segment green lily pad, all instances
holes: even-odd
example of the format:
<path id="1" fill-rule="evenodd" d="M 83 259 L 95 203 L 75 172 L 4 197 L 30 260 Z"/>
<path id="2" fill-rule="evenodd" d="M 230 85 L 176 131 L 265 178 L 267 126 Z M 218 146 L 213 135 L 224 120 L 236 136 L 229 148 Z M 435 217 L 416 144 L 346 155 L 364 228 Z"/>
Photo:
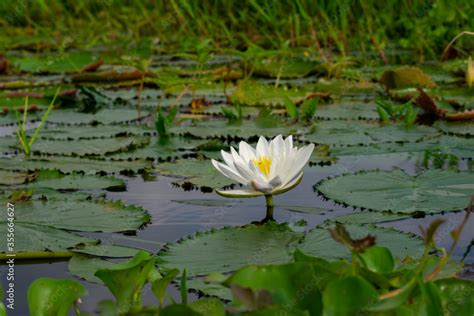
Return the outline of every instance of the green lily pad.
<path id="1" fill-rule="evenodd" d="M 152 137 L 148 145 L 144 147 L 136 149 L 132 151 L 120 153 L 111 156 L 112 159 L 125 159 L 129 160 L 142 159 L 163 161 L 168 159 L 185 155 L 196 151 L 199 146 L 204 144 L 208 141 L 182 137 L 172 137 L 167 141 L 165 142 L 156 137 Z"/>
<path id="2" fill-rule="evenodd" d="M 350 122 L 340 121 L 325 121 L 318 122 L 312 133 L 304 135 L 304 139 L 318 144 L 340 145 L 361 145 L 388 143 L 411 142 L 419 141 L 425 138 L 434 137 L 438 136 L 438 131 L 433 128 L 425 126 L 417 126 L 413 128 L 406 128 L 401 125 L 382 125 L 358 122 L 354 121 Z"/>
<path id="3" fill-rule="evenodd" d="M 149 141 L 148 137 L 138 137 L 118 137 L 107 139 L 86 139 L 74 141 L 62 140 L 51 140 L 37 139 L 31 147 L 32 153 L 36 155 L 39 154 L 56 155 L 71 156 L 75 157 L 80 156 L 103 156 L 145 146 Z"/>
<path id="4" fill-rule="evenodd" d="M 39 169 L 50 170 L 57 170 L 65 174 L 69 174 L 75 172 L 80 172 L 86 174 L 92 175 L 105 173 L 109 174 L 116 173 L 123 173 L 127 174 L 132 173 L 136 173 L 151 168 L 151 162 L 144 160 L 123 161 L 113 160 L 102 160 L 82 158 L 66 157 L 51 157 L 43 157 L 39 158 L 35 157 L 30 157 L 26 159 L 0 157 L 0 168 L 10 170 L 30 171 Z"/>
<path id="5" fill-rule="evenodd" d="M 177 242 L 169 244 L 158 253 L 157 264 L 163 269 L 177 268 L 181 270 L 186 268 L 188 276 L 204 275 L 213 272 L 230 272 L 248 264 L 260 264 L 285 263 L 291 260 L 291 253 L 295 243 L 302 237 L 301 233 L 294 232 L 284 224 L 268 223 L 264 225 L 249 225 L 241 227 L 231 227 L 200 233 Z"/>
<path id="6" fill-rule="evenodd" d="M 363 212 L 354 212 L 350 214 L 338 216 L 330 219 L 332 221 L 341 223 L 346 224 L 358 224 L 379 223 L 385 222 L 396 221 L 406 219 L 412 216 L 405 214 L 400 214 L 389 212 L 375 212 L 365 211 Z"/>
<path id="7" fill-rule="evenodd" d="M 86 255 L 80 254 L 74 254 L 71 258 L 68 263 L 68 269 L 70 273 L 86 280 L 93 283 L 103 284 L 102 280 L 95 276 L 95 272 L 99 269 L 104 268 L 109 268 L 115 265 L 116 263 L 98 258 L 94 258 Z"/>
<path id="8" fill-rule="evenodd" d="M 190 186 L 189 185 L 200 188 L 212 188 L 210 189 L 225 187 L 234 184 L 234 182 L 220 174 L 211 164 L 210 160 L 178 160 L 174 162 L 161 163 L 156 166 L 156 171 L 163 175 L 170 176 L 176 176 L 184 178 L 173 182 L 185 188 Z"/>
<path id="9" fill-rule="evenodd" d="M 121 245 L 109 244 L 79 244 L 69 250 L 75 253 L 88 255 L 100 257 L 117 258 L 123 258 L 132 257 L 136 255 L 140 251 L 144 250 L 136 248 Z"/>
<path id="10" fill-rule="evenodd" d="M 15 245 L 14 250 L 16 253 L 21 252 L 32 252 L 55 251 L 67 251 L 67 249 L 83 243 L 96 243 L 96 240 L 84 237 L 59 229 L 50 226 L 46 226 L 33 223 L 21 222 L 15 222 Z M 0 232 L 6 236 L 8 227 L 6 222 L 0 222 Z M 7 252 L 6 238 L 0 242 L 0 251 L 3 253 Z M 18 203 L 15 207 L 19 207 Z"/>
<path id="11" fill-rule="evenodd" d="M 442 130 L 444 133 L 449 134 L 464 136 L 474 136 L 474 123 L 471 121 L 454 122 L 442 121 L 440 120 L 435 123 L 435 126 Z"/>
<path id="12" fill-rule="evenodd" d="M 280 122 L 273 120 L 270 126 L 261 126 L 257 121 L 251 120 L 245 120 L 238 124 L 229 124 L 226 120 L 211 120 L 197 121 L 192 124 L 179 126 L 174 126 L 171 130 L 172 134 L 185 135 L 189 134 L 198 138 L 207 138 L 236 137 L 243 139 L 248 139 L 253 137 L 264 136 L 272 138 L 280 134 L 285 135 L 295 135 L 308 133 L 311 129 L 305 126 L 299 125 L 292 122 Z"/>
<path id="13" fill-rule="evenodd" d="M 429 170 L 414 176 L 397 169 L 392 171 L 370 171 L 344 175 L 330 179 L 324 180 L 316 186 L 317 190 L 325 196 L 338 202 L 344 203 L 357 207 L 380 211 L 391 211 L 409 214 L 418 213 L 438 213 L 444 211 L 452 211 L 464 209 L 468 204 L 474 188 L 474 173 L 468 172 L 458 172 L 443 170 Z"/>
<path id="14" fill-rule="evenodd" d="M 23 184 L 28 181 L 31 175 L 27 172 L 16 172 L 5 170 L 0 170 L 0 186 L 5 185 L 19 185 Z"/>
<path id="15" fill-rule="evenodd" d="M 344 102 L 342 103 L 335 103 L 319 105 L 316 111 L 315 117 L 318 119 L 331 120 L 378 120 L 379 116 L 376 110 L 376 105 L 373 103 L 352 103 Z"/>
<path id="16" fill-rule="evenodd" d="M 57 228 L 78 231 L 101 232 L 113 232 L 134 231 L 150 220 L 150 217 L 144 209 L 132 205 L 126 206 L 120 201 L 108 201 L 103 199 L 89 200 L 78 199 L 73 195 L 66 195 L 59 199 L 50 199 L 46 201 L 36 200 L 28 201 L 15 204 L 15 224 L 25 223 L 30 225 L 49 226 Z"/>
<path id="17" fill-rule="evenodd" d="M 253 75 L 258 76 L 286 79 L 291 78 L 299 78 L 307 76 L 314 73 L 321 73 L 323 70 L 320 62 L 304 58 L 293 56 L 276 56 L 274 57 L 265 59 L 259 62 L 254 62 L 254 70 Z"/>
<path id="18" fill-rule="evenodd" d="M 363 238 L 369 234 L 376 236 L 376 243 L 377 245 L 389 248 L 395 257 L 404 258 L 407 256 L 418 258 L 422 254 L 424 245 L 422 239 L 414 234 L 404 233 L 395 229 L 378 227 L 371 224 L 367 225 L 349 224 L 343 225 L 348 231 L 353 239 Z M 352 256 L 347 248 L 332 238 L 328 230 L 329 226 L 318 226 L 308 232 L 302 241 L 297 247 L 306 254 L 330 260 L 337 259 L 348 259 Z"/>
<path id="19" fill-rule="evenodd" d="M 331 148 L 331 153 L 336 156 L 370 155 L 388 154 L 395 153 L 400 153 L 419 154 L 428 151 L 436 151 L 444 154 L 467 159 L 474 158 L 474 151 L 471 149 L 474 145 L 474 138 L 468 138 L 446 135 L 441 135 L 441 136 L 418 142 L 394 143 L 373 144 L 366 146 L 339 146 Z"/>
<path id="20" fill-rule="evenodd" d="M 220 284 L 221 283 L 206 282 L 204 278 L 200 277 L 196 277 L 188 280 L 186 282 L 188 289 L 193 290 L 205 295 L 217 297 L 224 300 L 231 301 L 232 299 L 232 294 L 230 289 Z"/>
<path id="21" fill-rule="evenodd" d="M 34 182 L 17 186 L 18 188 L 37 189 L 68 190 L 84 190 L 105 189 L 117 191 L 120 190 L 125 190 L 126 185 L 124 180 L 111 177 L 101 177 L 93 175 L 72 174 L 68 175 L 62 175 L 56 171 L 41 171 L 39 176 Z"/>
<path id="22" fill-rule="evenodd" d="M 26 54 L 20 57 L 13 56 L 9 58 L 15 68 L 19 69 L 21 71 L 33 73 L 57 73 L 76 72 L 85 66 L 95 61 L 95 59 L 92 53 L 81 51 L 83 52 L 59 53 L 49 53 L 42 56 L 37 54 Z"/>
<path id="23" fill-rule="evenodd" d="M 100 139 L 118 137 L 144 135 L 153 133 L 155 131 L 140 125 L 138 126 L 128 125 L 101 125 L 97 126 L 63 126 L 52 128 L 43 128 L 36 139 L 63 140 L 71 140 L 94 139 Z M 34 133 L 32 132 L 26 133 L 31 135 Z"/>

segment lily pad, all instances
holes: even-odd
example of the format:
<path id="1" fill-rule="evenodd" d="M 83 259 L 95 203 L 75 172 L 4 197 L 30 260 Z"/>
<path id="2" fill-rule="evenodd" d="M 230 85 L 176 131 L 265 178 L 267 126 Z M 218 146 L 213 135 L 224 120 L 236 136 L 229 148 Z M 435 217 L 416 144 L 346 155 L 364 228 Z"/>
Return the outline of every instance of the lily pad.
<path id="1" fill-rule="evenodd" d="M 57 228 L 77 231 L 100 232 L 115 232 L 134 231 L 149 221 L 150 217 L 144 209 L 132 205 L 128 206 L 124 205 L 122 201 L 110 201 L 102 199 L 92 200 L 77 199 L 74 195 L 66 195 L 59 199 L 50 199 L 46 201 L 35 200 L 18 203 L 15 206 L 15 224 L 23 224 L 42 226 L 51 226 Z"/>
<path id="2" fill-rule="evenodd" d="M 118 137 L 107 139 L 86 139 L 74 141 L 62 140 L 52 140 L 38 139 L 31 147 L 32 153 L 36 155 L 39 154 L 56 155 L 71 156 L 75 157 L 80 156 L 103 156 L 145 146 L 149 141 L 149 137 Z"/>
<path id="3" fill-rule="evenodd" d="M 104 268 L 109 268 L 115 265 L 113 262 L 80 254 L 74 254 L 71 258 L 68 263 L 68 269 L 70 273 L 86 280 L 93 283 L 103 284 L 102 280 L 95 276 L 95 272 L 99 269 Z"/>
<path id="4" fill-rule="evenodd" d="M 46 226 L 33 223 L 21 222 L 15 222 L 15 243 L 14 252 L 32 252 L 55 251 L 67 251 L 67 249 L 82 243 L 96 243 L 96 240 L 84 237 L 59 229 L 50 226 Z M 0 232 L 6 236 L 8 227 L 7 222 L 0 222 Z M 6 238 L 0 242 L 0 250 L 3 254 L 7 251 Z M 18 203 L 15 207 L 19 205 Z"/>
<path id="5" fill-rule="evenodd" d="M 354 212 L 350 214 L 334 217 L 329 220 L 332 221 L 341 223 L 346 224 L 359 224 L 378 223 L 394 221 L 403 220 L 412 216 L 405 214 L 400 214 L 389 212 L 373 212 L 365 211 L 363 212 Z"/>
<path id="6" fill-rule="evenodd" d="M 9 58 L 15 68 L 19 69 L 21 71 L 33 73 L 53 73 L 76 72 L 85 66 L 93 62 L 95 58 L 92 53 L 88 52 L 55 53 L 44 54 L 43 56 L 36 54 L 25 54 L 24 56 L 18 57 L 13 56 Z"/>
<path id="7" fill-rule="evenodd" d="M 459 172 L 443 170 L 429 170 L 414 176 L 408 174 L 401 170 L 396 169 L 392 171 L 372 171 L 355 173 L 324 180 L 315 187 L 323 195 L 338 202 L 357 207 L 380 211 L 391 211 L 409 214 L 424 213 L 438 213 L 444 211 L 452 211 L 464 209 L 467 205 L 474 190 L 474 173 L 468 172 Z"/>
<path id="8" fill-rule="evenodd" d="M 379 116 L 376 110 L 376 105 L 373 103 L 366 103 L 360 102 L 356 103 L 350 102 L 343 102 L 337 103 L 326 104 L 318 106 L 315 116 L 317 119 L 330 120 L 378 120 Z"/>
<path id="9" fill-rule="evenodd" d="M 63 140 L 71 140 L 94 139 L 99 139 L 137 135 L 149 135 L 155 131 L 143 126 L 121 125 L 100 125 L 98 126 L 64 126 L 53 128 L 43 128 L 36 139 Z M 32 135 L 33 131 L 28 134 Z"/>
<path id="10" fill-rule="evenodd" d="M 151 162 L 144 160 L 123 161 L 113 160 L 102 160 L 82 158 L 66 157 L 54 157 L 43 157 L 39 158 L 35 157 L 30 157 L 26 159 L 0 157 L 0 168 L 10 170 L 17 170 L 24 171 L 40 169 L 51 170 L 57 170 L 64 174 L 69 174 L 75 172 L 79 172 L 92 175 L 105 173 L 109 174 L 114 173 L 136 173 L 151 168 Z"/>
<path id="11" fill-rule="evenodd" d="M 0 186 L 5 185 L 19 185 L 23 184 L 29 180 L 31 176 L 31 174 L 27 172 L 16 172 L 4 170 L 0 170 Z"/>
<path id="12" fill-rule="evenodd" d="M 348 231 L 353 239 L 357 239 L 362 238 L 369 234 L 376 236 L 376 245 L 383 246 L 389 248 L 394 256 L 401 258 L 408 256 L 416 258 L 422 255 L 424 247 L 423 240 L 419 237 L 413 234 L 404 233 L 395 229 L 378 227 L 371 224 L 367 225 L 349 224 L 343 225 Z M 297 248 L 309 255 L 320 257 L 330 260 L 337 259 L 348 259 L 352 256 L 347 248 L 332 238 L 328 230 L 328 226 L 318 226 L 308 232 Z"/>
<path id="13" fill-rule="evenodd" d="M 332 121 L 326 121 L 322 122 L 318 122 L 313 133 L 304 135 L 304 139 L 318 144 L 341 145 L 362 145 L 385 143 L 415 142 L 430 137 L 435 137 L 439 134 L 436 129 L 425 126 L 417 126 L 413 128 L 406 128 L 401 125 L 382 125 L 358 122 Z"/>
<path id="14" fill-rule="evenodd" d="M 284 263 L 290 261 L 291 253 L 295 243 L 302 237 L 301 233 L 294 232 L 284 224 L 268 223 L 264 225 L 249 225 L 241 227 L 231 227 L 200 233 L 177 242 L 166 245 L 164 249 L 159 252 L 157 262 L 161 269 L 177 268 L 181 270 L 187 268 L 187 276 L 205 275 L 211 272 L 228 272 L 233 271 L 244 265 L 253 264 L 261 264 Z"/>
<path id="15" fill-rule="evenodd" d="M 273 120 L 270 126 L 259 125 L 255 120 L 247 120 L 243 121 L 239 124 L 230 124 L 225 120 L 219 119 L 221 120 L 206 120 L 193 122 L 193 124 L 172 127 L 171 131 L 173 134 L 184 135 L 189 134 L 198 138 L 216 138 L 227 137 L 245 139 L 249 139 L 253 137 L 264 136 L 272 138 L 280 134 L 287 135 L 296 135 L 310 132 L 310 128 L 305 126 L 295 124 L 290 122 L 279 124 L 277 121 Z"/>
<path id="16" fill-rule="evenodd" d="M 212 165 L 209 160 L 178 160 L 174 162 L 161 163 L 156 166 L 156 169 L 160 174 L 168 176 L 176 176 L 184 178 L 173 182 L 186 188 L 189 185 L 200 188 L 220 188 L 232 185 L 234 182 L 220 174 Z"/>
<path id="17" fill-rule="evenodd" d="M 470 121 L 454 122 L 440 121 L 435 122 L 435 126 L 442 130 L 444 133 L 449 134 L 464 136 L 474 136 L 474 123 Z"/>

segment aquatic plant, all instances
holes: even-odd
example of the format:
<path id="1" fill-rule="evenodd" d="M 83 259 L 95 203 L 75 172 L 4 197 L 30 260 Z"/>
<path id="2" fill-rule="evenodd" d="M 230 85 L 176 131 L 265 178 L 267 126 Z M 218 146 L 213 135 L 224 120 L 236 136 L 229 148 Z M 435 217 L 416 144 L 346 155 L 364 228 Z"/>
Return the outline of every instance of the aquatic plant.
<path id="1" fill-rule="evenodd" d="M 164 114 L 161 108 L 158 108 L 157 114 L 155 120 L 155 128 L 160 138 L 161 139 L 165 139 L 169 137 L 169 127 L 174 120 L 176 115 L 178 111 L 178 107 L 177 106 L 173 106 L 169 111 L 167 115 Z"/>
<path id="2" fill-rule="evenodd" d="M 280 134 L 269 142 L 263 137 L 259 138 L 256 148 L 252 148 L 247 142 L 241 141 L 239 145 L 239 153 L 231 146 L 231 154 L 221 150 L 222 157 L 225 163 L 220 163 L 213 159 L 212 163 L 215 168 L 225 176 L 246 186 L 246 189 L 228 190 L 215 190 L 220 195 L 226 197 L 250 197 L 265 196 L 267 207 L 267 220 L 273 219 L 273 195 L 281 194 L 290 190 L 300 183 L 303 175 L 303 169 L 310 157 L 314 148 L 314 144 L 298 148 L 294 147 L 292 136 L 290 136 L 285 139 Z"/>
<path id="3" fill-rule="evenodd" d="M 46 121 L 53 107 L 60 90 L 60 88 L 58 88 L 51 102 L 42 117 L 40 122 L 36 128 L 31 138 L 29 140 L 26 134 L 26 128 L 28 108 L 28 96 L 26 96 L 25 101 L 25 105 L 23 111 L 23 118 L 21 122 L 20 117 L 19 111 L 15 112 L 17 117 L 17 121 L 19 128 L 16 132 L 18 140 L 22 147 L 23 151 L 26 156 L 30 156 L 31 152 L 31 147 L 34 143 L 38 135 Z"/>

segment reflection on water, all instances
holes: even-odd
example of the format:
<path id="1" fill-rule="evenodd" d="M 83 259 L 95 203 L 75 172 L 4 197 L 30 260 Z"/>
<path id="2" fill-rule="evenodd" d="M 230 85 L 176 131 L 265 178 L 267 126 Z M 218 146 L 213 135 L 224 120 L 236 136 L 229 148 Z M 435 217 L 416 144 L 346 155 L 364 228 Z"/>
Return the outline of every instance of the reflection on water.
<path id="1" fill-rule="evenodd" d="M 121 199 L 128 203 L 139 205 L 147 209 L 152 216 L 152 222 L 134 236 L 126 236 L 119 234 L 110 234 L 104 239 L 117 243 L 140 247 L 156 253 L 164 243 L 176 240 L 194 232 L 231 225 L 235 226 L 261 220 L 265 215 L 265 203 L 264 198 L 234 200 L 226 206 L 197 206 L 174 202 L 172 200 L 189 199 L 225 199 L 212 193 L 205 194 L 197 190 L 186 192 L 172 185 L 173 179 L 157 175 L 156 180 L 146 182 L 140 177 L 128 178 L 128 192 L 106 192 L 109 199 Z M 336 164 L 322 167 L 306 167 L 305 175 L 301 184 L 289 193 L 274 197 L 275 207 L 274 217 L 279 222 L 294 223 L 303 219 L 308 223 L 307 230 L 329 218 L 354 212 L 351 207 L 346 208 L 324 199 L 313 192 L 313 185 L 326 177 L 362 170 L 379 169 L 389 170 L 395 167 L 403 169 L 412 174 L 421 170 L 419 159 L 402 154 L 365 157 L 345 157 Z M 21 264 L 16 267 L 16 302 L 27 302 L 26 295 L 27 288 L 34 279 L 44 276 L 59 278 L 69 278 L 73 277 L 67 270 L 67 262 L 57 262 L 36 264 L 38 263 Z M 450 230 L 459 224 L 465 214 L 461 212 L 442 215 L 427 216 L 420 219 L 409 219 L 378 224 L 387 227 L 394 227 L 402 231 L 419 233 L 419 225 L 426 226 L 434 219 L 442 217 L 447 221 L 438 232 L 437 240 L 440 247 L 448 247 L 451 243 Z M 99 301 L 111 298 L 111 294 L 102 286 L 85 282 L 91 294 L 83 299 L 82 309 L 93 312 Z M 474 217 L 470 217 L 454 255 L 455 259 L 460 259 L 473 238 Z M 283 209 L 279 205 L 311 206 L 328 209 L 328 212 L 313 214 L 298 212 L 293 212 Z M 14 315 L 27 315 L 27 306 L 18 305 Z M 156 302 L 150 291 L 145 291 L 144 304 Z M 470 252 L 466 259 L 466 263 L 474 263 L 474 253 Z M 468 164 L 461 162 L 461 169 L 466 169 Z M 5 278 L 1 278 L 5 289 Z M 1 272 L 7 269 L 3 266 Z"/>

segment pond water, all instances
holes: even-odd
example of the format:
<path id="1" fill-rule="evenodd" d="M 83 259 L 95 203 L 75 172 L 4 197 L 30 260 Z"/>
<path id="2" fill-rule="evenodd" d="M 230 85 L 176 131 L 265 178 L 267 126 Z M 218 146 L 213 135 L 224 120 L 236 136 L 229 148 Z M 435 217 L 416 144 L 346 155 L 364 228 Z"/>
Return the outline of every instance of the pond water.
<path id="1" fill-rule="evenodd" d="M 356 69 L 359 79 L 328 79 L 317 73 L 318 67 L 300 76 L 284 78 L 275 75 L 275 67 L 260 69 L 259 75 L 250 84 L 231 80 L 223 93 L 222 75 L 216 71 L 217 79 L 211 76 L 196 79 L 193 73 L 196 63 L 162 56 L 155 59 L 150 69 L 159 74 L 164 72 L 168 77 L 147 79 L 140 98 L 144 127 L 136 124 L 137 82 L 124 83 L 100 77 L 101 72 L 71 84 L 77 69 L 58 69 L 45 71 L 64 75 L 23 75 L 0 78 L 4 83 L 15 80 L 46 81 L 45 88 L 26 84 L 20 91 L 38 91 L 47 95 L 33 100 L 42 110 L 46 107 L 59 80 L 64 81 L 66 87 L 77 90 L 71 106 L 53 110 L 46 128 L 41 133 L 32 158 L 39 156 L 49 161 L 34 162 L 23 158 L 20 146 L 9 141 L 17 128 L 11 112 L 0 117 L 0 147 L 3 158 L 1 169 L 12 171 L 41 168 L 89 172 L 81 163 L 92 163 L 88 158 L 107 160 L 115 171 L 106 173 L 126 182 L 126 190 L 102 190 L 96 177 L 89 191 L 70 187 L 75 180 L 53 190 L 55 194 L 68 194 L 77 189 L 93 196 L 104 194 L 108 200 L 120 200 L 129 205 L 142 206 L 150 215 L 152 220 L 134 234 L 96 233 L 79 229 L 80 235 L 100 240 L 106 244 L 117 244 L 140 248 L 156 253 L 166 244 L 197 232 L 228 226 L 240 226 L 261 220 L 265 215 L 265 202 L 263 198 L 227 200 L 212 192 L 205 193 L 198 189 L 184 190 L 183 177 L 197 177 L 209 181 L 210 189 L 221 187 L 217 173 L 199 174 L 183 162 L 173 164 L 165 160 L 206 158 L 197 169 L 212 170 L 210 159 L 217 156 L 218 151 L 199 147 L 211 139 L 226 139 L 217 146 L 225 148 L 238 138 L 255 140 L 256 135 L 295 134 L 300 141 L 298 145 L 314 141 L 323 152 L 325 143 L 331 146 L 331 154 L 316 154 L 312 162 L 325 162 L 305 167 L 303 181 L 294 190 L 275 197 L 275 221 L 287 224 L 295 230 L 307 231 L 333 218 L 362 211 L 358 208 L 337 203 L 315 191 L 315 185 L 326 179 L 362 171 L 400 169 L 413 176 L 430 169 L 472 174 L 472 123 L 460 132 L 453 126 L 438 125 L 431 127 L 416 125 L 410 129 L 401 128 L 399 122 L 380 126 L 374 100 L 384 94 L 374 78 L 378 78 L 384 67 Z M 17 315 L 27 315 L 27 288 L 37 277 L 76 278 L 68 269 L 68 260 L 27 260 L 18 262 L 16 272 Z M 431 215 L 412 217 L 391 221 L 373 221 L 380 227 L 393 227 L 403 232 L 420 234 L 420 226 L 425 227 L 437 217 L 447 221 L 436 237 L 437 246 L 448 248 L 452 242 L 449 232 L 463 220 L 464 212 L 435 213 Z M 198 122 L 185 122 L 171 127 L 173 145 L 156 145 L 156 133 L 152 119 L 158 104 L 165 109 L 178 105 L 181 119 L 192 119 Z M 300 105 L 308 100 L 307 93 L 318 92 L 321 100 L 311 120 L 316 125 L 296 123 L 287 117 L 281 95 L 286 94 Z M 453 76 L 448 72 L 442 76 L 440 67 L 432 76 L 442 88 L 429 91 L 439 97 L 448 94 L 469 108 L 473 103 L 473 92 L 467 88 L 459 94 L 453 93 L 453 82 L 444 82 Z M 474 264 L 474 253 L 467 251 L 474 238 L 472 215 L 452 256 L 458 261 L 464 259 L 467 269 Z M 113 297 L 104 286 L 81 280 L 88 287 L 89 295 L 83 299 L 81 309 L 94 313 L 99 302 Z M 243 103 L 243 126 L 229 124 L 220 110 L 227 98 L 229 93 Z M 133 169 L 138 158 L 156 158 L 147 175 L 135 174 L 131 176 L 119 175 L 126 167 L 118 166 L 118 160 Z M 449 165 L 444 161 L 438 166 L 425 162 L 426 152 L 441 151 L 441 160 L 456 156 L 456 163 Z M 6 89 L 0 97 L 17 109 L 24 100 L 6 95 L 18 89 Z M 240 60 L 231 56 L 222 56 L 209 63 L 210 68 Z M 36 73 L 20 57 L 13 54 L 19 68 L 26 72 Z M 271 108 L 275 115 L 267 117 L 266 124 L 256 125 L 263 115 L 261 108 Z M 79 112 L 74 109 L 90 106 L 91 102 L 98 108 L 96 114 Z M 26 125 L 30 132 L 38 126 L 39 113 L 30 113 L 34 120 Z M 208 103 L 194 109 L 189 103 L 203 96 Z M 156 302 L 150 290 L 145 290 L 144 304 Z M 203 138 L 184 141 L 176 135 L 185 134 Z M 196 205 L 205 200 L 227 201 L 214 205 Z M 7 286 L 4 264 L 0 270 L 3 289 Z M 15 185 L 1 187 L 3 191 L 29 188 Z M 416 92 L 410 88 L 397 90 L 400 94 Z M 107 166 L 94 166 L 95 175 Z M 299 56 L 290 66 L 302 62 Z M 30 184 L 45 180 L 40 176 Z M 472 278 L 472 273 L 466 272 L 464 277 Z M 381 193 L 373 191 L 374 200 Z M 444 195 L 434 189 L 432 194 Z M 175 288 L 172 296 L 179 296 Z M 315 67 L 311 61 L 306 67 Z M 185 89 L 195 89 L 194 94 Z M 40 184 L 35 190 L 44 189 Z M 59 225 L 60 230 L 69 230 Z"/>

